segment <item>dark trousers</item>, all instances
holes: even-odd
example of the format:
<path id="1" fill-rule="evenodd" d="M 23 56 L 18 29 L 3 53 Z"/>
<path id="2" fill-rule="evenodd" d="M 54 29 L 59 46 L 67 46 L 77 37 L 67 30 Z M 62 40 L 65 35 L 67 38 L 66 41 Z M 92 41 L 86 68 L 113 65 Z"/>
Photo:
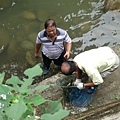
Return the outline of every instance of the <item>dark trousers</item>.
<path id="1" fill-rule="evenodd" d="M 58 66 L 61 66 L 63 62 L 67 61 L 66 60 L 64 56 L 65 52 L 63 52 L 58 59 L 50 59 L 47 57 L 42 53 L 42 55 L 44 66 L 45 67 L 49 68 L 52 61 L 54 61 L 54 64 Z"/>

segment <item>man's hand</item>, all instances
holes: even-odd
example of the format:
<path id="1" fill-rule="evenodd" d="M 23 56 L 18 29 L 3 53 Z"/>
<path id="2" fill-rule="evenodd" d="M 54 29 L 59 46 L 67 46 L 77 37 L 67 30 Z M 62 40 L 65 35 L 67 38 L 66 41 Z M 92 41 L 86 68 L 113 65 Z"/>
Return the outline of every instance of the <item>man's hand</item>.
<path id="1" fill-rule="evenodd" d="M 81 79 L 76 79 L 74 83 L 74 85 L 76 85 L 77 86 L 80 82 L 81 84 Z"/>
<path id="2" fill-rule="evenodd" d="M 40 58 L 39 54 L 36 54 L 35 52 L 35 58 Z"/>
<path id="3" fill-rule="evenodd" d="M 84 85 L 84 83 L 78 83 L 77 88 L 80 89 L 80 90 L 85 88 Z"/>
<path id="4" fill-rule="evenodd" d="M 70 55 L 70 52 L 68 51 L 67 50 L 64 56 L 66 59 L 69 59 Z"/>

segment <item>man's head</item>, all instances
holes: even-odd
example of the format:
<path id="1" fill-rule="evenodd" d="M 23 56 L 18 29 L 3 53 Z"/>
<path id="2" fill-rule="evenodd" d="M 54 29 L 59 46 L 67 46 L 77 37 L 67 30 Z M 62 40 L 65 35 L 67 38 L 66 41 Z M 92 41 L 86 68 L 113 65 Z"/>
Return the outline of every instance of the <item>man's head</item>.
<path id="1" fill-rule="evenodd" d="M 70 75 L 74 72 L 75 72 L 77 68 L 76 67 L 75 62 L 71 61 L 66 61 L 68 62 L 63 62 L 61 68 L 61 72 L 66 75 Z"/>
<path id="2" fill-rule="evenodd" d="M 54 20 L 53 19 L 49 19 L 45 21 L 44 27 L 46 31 L 48 36 L 50 37 L 54 37 L 56 34 L 56 24 Z"/>

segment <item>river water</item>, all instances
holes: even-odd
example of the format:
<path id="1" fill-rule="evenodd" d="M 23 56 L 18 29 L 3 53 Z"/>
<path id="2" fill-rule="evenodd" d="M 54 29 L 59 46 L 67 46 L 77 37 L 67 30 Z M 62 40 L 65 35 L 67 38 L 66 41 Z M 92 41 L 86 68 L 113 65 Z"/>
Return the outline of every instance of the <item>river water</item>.
<path id="1" fill-rule="evenodd" d="M 46 0 L 5 0 L 1 0 L 0 3 L 0 73 L 6 72 L 6 79 L 12 75 L 10 74 L 21 76 L 23 75 L 23 71 L 28 68 L 31 67 L 40 62 L 43 62 L 40 60 L 36 60 L 34 57 L 34 49 L 36 37 L 38 32 L 43 29 L 44 21 L 49 18 L 55 19 L 57 26 L 62 28 L 66 30 L 69 34 L 73 41 L 73 45 L 71 55 L 72 59 L 76 54 L 89 49 L 106 45 L 111 47 L 116 45 L 120 43 L 120 10 L 108 11 L 104 11 L 104 2 L 101 0 L 65 0 L 54 0 L 50 1 Z"/>

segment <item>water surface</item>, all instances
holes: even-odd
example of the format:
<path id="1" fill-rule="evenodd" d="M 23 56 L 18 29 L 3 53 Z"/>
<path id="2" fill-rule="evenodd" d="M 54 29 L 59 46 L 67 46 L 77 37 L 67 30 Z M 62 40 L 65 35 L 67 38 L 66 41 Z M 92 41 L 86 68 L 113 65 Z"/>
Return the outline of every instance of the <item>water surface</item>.
<path id="1" fill-rule="evenodd" d="M 22 76 L 25 69 L 33 66 L 39 62 L 43 62 L 40 60 L 36 60 L 34 57 L 34 49 L 36 37 L 38 32 L 43 29 L 43 24 L 46 19 L 51 18 L 55 20 L 57 24 L 57 26 L 62 28 L 66 30 L 69 34 L 73 41 L 73 45 L 71 55 L 72 59 L 76 54 L 89 49 L 106 45 L 111 47 L 116 45 L 120 43 L 120 16 L 120 11 L 116 10 L 112 11 L 108 11 L 108 12 L 104 10 L 104 4 L 102 0 L 75 0 L 77 1 L 71 0 L 54 0 L 50 1 L 46 0 L 23 0 L 25 1 L 17 0 L 6 0 L 4 3 L 4 0 L 1 0 L 0 5 L 0 49 L 3 45 L 5 49 L 0 51 L 0 74 L 4 71 L 6 72 L 6 77 L 8 77 L 12 74 Z"/>

